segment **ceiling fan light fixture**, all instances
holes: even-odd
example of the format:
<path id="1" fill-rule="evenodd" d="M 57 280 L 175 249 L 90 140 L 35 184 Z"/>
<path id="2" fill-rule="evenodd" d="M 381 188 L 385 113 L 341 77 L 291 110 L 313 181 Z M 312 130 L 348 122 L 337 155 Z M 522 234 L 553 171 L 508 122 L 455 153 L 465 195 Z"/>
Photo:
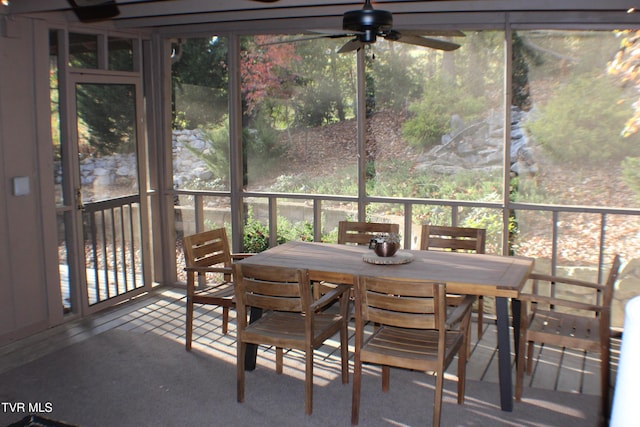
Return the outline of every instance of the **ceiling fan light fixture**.
<path id="1" fill-rule="evenodd" d="M 358 37 L 359 40 L 364 43 L 375 43 L 377 38 L 377 33 L 375 30 L 371 29 L 366 29 L 363 34 L 359 34 Z"/>

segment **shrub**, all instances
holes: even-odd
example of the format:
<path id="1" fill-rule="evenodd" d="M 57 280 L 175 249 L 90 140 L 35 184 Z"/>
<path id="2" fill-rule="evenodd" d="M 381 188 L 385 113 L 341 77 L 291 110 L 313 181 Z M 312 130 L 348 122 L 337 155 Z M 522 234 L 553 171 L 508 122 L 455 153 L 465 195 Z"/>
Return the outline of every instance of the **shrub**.
<path id="1" fill-rule="evenodd" d="M 451 131 L 451 117 L 456 114 L 466 123 L 470 123 L 478 119 L 481 113 L 485 111 L 486 103 L 483 98 L 471 96 L 466 88 L 438 80 L 434 80 L 425 85 L 421 100 L 410 105 L 408 109 L 412 116 L 404 124 L 402 130 L 403 137 L 413 146 L 419 148 L 428 148 L 440 143 L 442 136 Z"/>
<path id="2" fill-rule="evenodd" d="M 620 160 L 630 153 L 638 153 L 639 137 L 623 138 L 617 130 L 622 129 L 629 114 L 628 109 L 621 101 L 624 94 L 622 88 L 616 87 L 611 77 L 582 74 L 559 89 L 548 103 L 540 108 L 539 115 L 527 124 L 527 128 L 536 141 L 556 160 L 566 162 L 579 162 L 598 163 L 610 160 Z"/>
<path id="3" fill-rule="evenodd" d="M 269 248 L 269 230 L 267 226 L 254 218 L 251 211 L 250 211 L 244 226 L 244 232 L 243 241 L 244 251 L 250 253 L 259 253 Z"/>
<path id="4" fill-rule="evenodd" d="M 253 211 L 250 207 L 244 227 L 244 234 L 243 239 L 244 251 L 251 253 L 256 253 L 261 252 L 269 248 L 269 227 L 253 217 Z M 293 224 L 287 219 L 282 217 L 278 217 L 277 236 L 277 244 L 281 244 L 286 242 L 295 240 L 302 241 L 314 241 L 313 226 L 310 222 L 301 222 Z"/>
<path id="5" fill-rule="evenodd" d="M 226 181 L 229 176 L 229 132 L 228 123 L 226 120 L 224 124 L 218 127 L 214 127 L 203 129 L 208 147 L 204 149 L 195 148 L 186 143 L 184 145 L 193 155 L 203 160 L 216 179 Z"/>

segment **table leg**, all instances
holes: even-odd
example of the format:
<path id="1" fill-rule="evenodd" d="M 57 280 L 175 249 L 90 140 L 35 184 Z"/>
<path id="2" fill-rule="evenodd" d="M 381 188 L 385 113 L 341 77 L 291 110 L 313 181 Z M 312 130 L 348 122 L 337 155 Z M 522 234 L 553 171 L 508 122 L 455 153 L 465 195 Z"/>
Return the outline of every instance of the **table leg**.
<path id="1" fill-rule="evenodd" d="M 252 371 L 255 369 L 256 365 L 257 352 L 258 346 L 255 344 L 247 344 L 245 354 L 245 371 Z M 262 316 L 262 309 L 253 307 L 251 307 L 250 312 L 250 316 L 249 323 L 252 323 L 257 320 Z"/>
<path id="2" fill-rule="evenodd" d="M 501 297 L 496 297 L 496 308 L 497 326 L 498 342 L 500 397 L 502 410 L 511 412 L 513 409 L 513 402 L 510 347 L 509 326 L 508 303 L 507 298 Z"/>

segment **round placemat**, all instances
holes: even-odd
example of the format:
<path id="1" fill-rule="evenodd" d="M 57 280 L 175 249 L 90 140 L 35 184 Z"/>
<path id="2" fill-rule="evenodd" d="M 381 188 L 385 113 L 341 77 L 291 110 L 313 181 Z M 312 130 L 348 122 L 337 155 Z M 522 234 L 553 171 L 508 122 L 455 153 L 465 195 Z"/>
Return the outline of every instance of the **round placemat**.
<path id="1" fill-rule="evenodd" d="M 363 255 L 363 261 L 371 264 L 386 265 L 394 265 L 410 263 L 413 259 L 413 255 L 410 253 L 399 251 L 393 256 L 389 257 L 381 257 L 377 255 L 373 252 L 369 253 Z"/>

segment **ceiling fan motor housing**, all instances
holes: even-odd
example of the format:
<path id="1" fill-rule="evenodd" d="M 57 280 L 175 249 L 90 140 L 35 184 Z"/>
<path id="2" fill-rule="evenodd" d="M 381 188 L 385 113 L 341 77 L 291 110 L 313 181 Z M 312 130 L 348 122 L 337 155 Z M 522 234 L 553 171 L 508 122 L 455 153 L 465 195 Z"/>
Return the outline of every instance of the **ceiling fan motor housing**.
<path id="1" fill-rule="evenodd" d="M 384 36 L 391 31 L 393 24 L 392 14 L 388 11 L 364 8 L 366 9 L 345 12 L 343 16 L 343 29 L 349 31 L 358 33 L 360 32 L 365 33 L 360 35 L 360 41 L 368 43 L 372 43 L 376 41 L 376 35 Z"/>

